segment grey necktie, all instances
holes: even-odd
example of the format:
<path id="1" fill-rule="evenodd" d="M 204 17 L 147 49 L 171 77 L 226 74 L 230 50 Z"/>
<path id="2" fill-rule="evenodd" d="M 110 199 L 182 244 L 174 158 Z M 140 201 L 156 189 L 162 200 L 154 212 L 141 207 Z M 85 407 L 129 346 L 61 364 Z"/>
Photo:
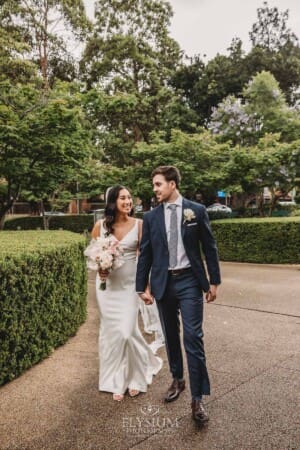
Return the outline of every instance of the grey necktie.
<path id="1" fill-rule="evenodd" d="M 178 206 L 175 204 L 171 204 L 167 207 L 171 209 L 170 226 L 170 233 L 168 247 L 169 245 L 169 265 L 172 269 L 176 266 L 177 262 L 177 253 L 178 237 L 177 216 L 176 207 Z"/>

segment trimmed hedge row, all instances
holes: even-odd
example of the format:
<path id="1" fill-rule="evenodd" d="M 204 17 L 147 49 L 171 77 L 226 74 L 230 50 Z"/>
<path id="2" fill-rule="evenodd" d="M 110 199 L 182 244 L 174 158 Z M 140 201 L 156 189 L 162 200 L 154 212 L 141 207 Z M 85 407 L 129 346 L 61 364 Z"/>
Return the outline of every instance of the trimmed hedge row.
<path id="1" fill-rule="evenodd" d="M 296 264 L 300 263 L 300 217 L 287 217 L 289 218 L 241 219 L 229 219 L 212 221 L 211 224 L 217 243 L 221 260 L 226 261 L 230 261 L 279 264 L 286 263 Z"/>
<path id="2" fill-rule="evenodd" d="M 57 230 L 61 229 L 78 233 L 84 233 L 86 230 L 90 232 L 94 225 L 94 214 L 84 214 L 80 215 L 49 216 L 49 230 Z M 43 229 L 43 218 L 40 216 L 27 216 L 23 217 L 5 220 L 4 230 L 32 230 Z M 140 213 L 136 213 L 135 216 L 137 218 L 142 218 L 144 214 Z"/>
<path id="3" fill-rule="evenodd" d="M 46 357 L 58 346 L 66 342 L 70 336 L 74 335 L 86 318 L 87 278 L 86 266 L 83 253 L 86 242 L 84 237 L 69 232 L 59 231 L 25 231 L 11 232 L 1 231 L 0 236 L 0 341 L 0 385 L 16 377 L 29 368 Z"/>
<path id="4" fill-rule="evenodd" d="M 299 263 L 299 238 L 300 240 L 299 225 L 300 217 L 295 216 L 287 218 L 256 218 L 215 220 L 210 221 L 217 240 L 221 259 L 225 261 L 255 262 L 264 263 Z M 51 229 L 57 229 L 61 228 L 79 233 L 83 233 L 86 230 L 90 231 L 93 226 L 93 215 L 67 215 L 65 216 L 57 216 L 51 217 L 49 224 Z M 9 220 L 5 222 L 5 229 L 30 229 L 43 228 L 42 217 L 24 217 Z"/>
<path id="5" fill-rule="evenodd" d="M 48 216 L 49 224 L 49 230 L 55 230 L 62 229 L 78 233 L 82 233 L 86 230 L 90 231 L 93 227 L 94 223 L 94 218 L 93 214 L 87 214 L 83 215 L 76 215 L 54 216 Z M 7 230 L 30 230 L 43 229 L 43 218 L 40 216 L 29 216 L 25 217 L 10 219 L 5 221 L 4 229 Z"/>

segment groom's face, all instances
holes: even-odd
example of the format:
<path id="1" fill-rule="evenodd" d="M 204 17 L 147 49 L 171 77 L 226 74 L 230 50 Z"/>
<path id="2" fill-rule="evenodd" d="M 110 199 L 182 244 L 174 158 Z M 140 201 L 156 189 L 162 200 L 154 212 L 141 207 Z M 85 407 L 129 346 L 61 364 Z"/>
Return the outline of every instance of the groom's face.
<path id="1" fill-rule="evenodd" d="M 153 181 L 153 190 L 155 194 L 158 201 L 159 202 L 170 201 L 176 194 L 175 195 L 176 189 L 176 185 L 174 181 L 167 181 L 163 175 L 159 174 L 158 174 L 154 176 Z"/>

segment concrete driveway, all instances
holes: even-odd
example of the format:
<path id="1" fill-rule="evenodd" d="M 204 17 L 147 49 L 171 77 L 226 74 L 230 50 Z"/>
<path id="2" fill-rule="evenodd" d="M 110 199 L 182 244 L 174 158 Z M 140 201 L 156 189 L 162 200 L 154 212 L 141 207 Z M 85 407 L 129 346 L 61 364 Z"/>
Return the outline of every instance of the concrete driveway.
<path id="1" fill-rule="evenodd" d="M 190 415 L 190 398 L 188 388 L 175 403 L 165 404 L 162 399 L 170 381 L 164 347 L 158 353 L 164 360 L 163 369 L 155 378 L 147 393 L 133 399 L 127 397 L 120 403 L 113 402 L 110 394 L 98 393 L 98 353 L 97 344 L 99 320 L 94 291 L 94 281 L 89 279 L 89 293 L 88 320 L 68 343 L 56 350 L 50 357 L 0 389 L 0 450 L 54 450 L 143 449 L 264 450 L 300 449 L 299 420 L 300 365 L 299 360 L 300 338 L 300 266 L 277 266 L 231 263 L 222 263 L 223 282 L 216 302 L 205 306 L 205 340 L 208 366 L 211 378 L 212 396 L 204 398 L 211 420 L 206 428 L 200 429 L 192 422 Z"/>

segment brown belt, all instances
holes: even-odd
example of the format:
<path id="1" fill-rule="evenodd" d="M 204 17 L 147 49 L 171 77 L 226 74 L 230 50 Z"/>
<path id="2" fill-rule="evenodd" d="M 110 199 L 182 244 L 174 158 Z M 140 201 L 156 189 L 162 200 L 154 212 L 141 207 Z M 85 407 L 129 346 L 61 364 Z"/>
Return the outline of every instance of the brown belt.
<path id="1" fill-rule="evenodd" d="M 173 276 L 178 276 L 183 274 L 189 271 L 191 271 L 191 267 L 186 267 L 188 268 L 176 269 L 171 269 L 167 271 Z"/>

